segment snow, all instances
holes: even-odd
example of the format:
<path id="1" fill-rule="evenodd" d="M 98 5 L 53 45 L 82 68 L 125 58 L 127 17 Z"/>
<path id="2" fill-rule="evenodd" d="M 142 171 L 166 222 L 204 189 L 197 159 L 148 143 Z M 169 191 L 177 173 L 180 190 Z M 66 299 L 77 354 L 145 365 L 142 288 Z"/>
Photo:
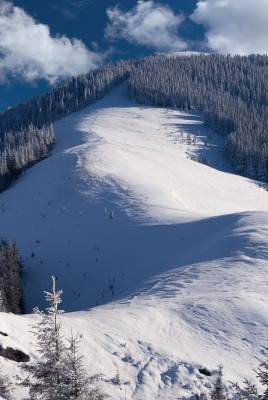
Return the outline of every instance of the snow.
<path id="1" fill-rule="evenodd" d="M 81 163 L 95 182 L 94 192 L 103 190 L 103 181 L 112 188 L 113 193 L 120 193 L 122 207 L 130 207 L 130 213 L 134 212 L 136 207 L 136 217 L 141 218 L 143 225 L 145 220 L 152 223 L 180 222 L 185 219 L 198 219 L 207 216 L 227 214 L 234 212 L 253 210 L 268 210 L 267 195 L 252 183 L 245 179 L 230 174 L 226 174 L 203 165 L 194 163 L 185 156 L 187 149 L 193 147 L 189 143 L 192 139 L 187 138 L 188 131 L 200 131 L 200 137 L 210 134 L 201 127 L 202 120 L 194 114 L 165 109 L 142 107 L 134 107 L 130 102 L 126 104 L 122 113 L 122 108 L 116 103 L 117 99 L 113 96 L 107 98 L 104 103 L 106 107 L 100 111 L 98 110 L 83 118 L 79 126 L 80 130 L 91 136 L 87 150 L 82 149 Z M 250 190 L 249 195 L 244 198 L 241 205 L 241 195 Z"/>
<path id="2" fill-rule="evenodd" d="M 194 51 L 177 51 L 173 52 L 156 52 L 155 54 L 160 56 L 169 57 L 185 57 L 190 56 L 188 57 L 195 55 L 197 56 L 202 55 L 208 55 L 209 53 Z"/>
<path id="3" fill-rule="evenodd" d="M 51 275 L 57 276 L 57 289 L 63 289 L 63 307 L 67 312 L 62 318 L 64 336 L 70 337 L 70 329 L 80 334 L 80 347 L 88 373 L 104 373 L 104 379 L 100 384 L 112 399 L 189 399 L 196 393 L 209 390 L 215 378 L 202 375 L 198 369 L 205 367 L 215 374 L 218 364 L 223 363 L 224 382 L 228 388 L 231 381 L 242 383 L 244 377 L 256 381 L 254 370 L 258 367 L 258 359 L 267 356 L 266 332 L 267 328 L 268 192 L 258 186 L 256 182 L 235 175 L 220 154 L 223 139 L 206 130 L 198 113 L 141 106 L 127 100 L 123 85 L 95 104 L 54 124 L 57 143 L 51 156 L 32 168 L 9 189 L 0 195 L 0 234 L 16 239 L 25 265 L 25 293 L 28 312 L 35 306 L 45 309 L 43 290 L 51 289 Z M 17 347 L 34 359 L 38 356 L 30 326 L 38 319 L 36 315 L 15 316 L 11 314 L 1 314 L 1 331 L 8 333 L 8 337 L 0 336 L 0 345 Z M 4 370 L 11 377 L 21 373 L 16 363 L 2 359 Z M 192 160 L 193 154 L 204 156 L 211 167 Z M 119 387 L 111 383 L 118 369 L 123 384 Z M 16 400 L 24 399 L 25 389 L 16 388 Z"/>

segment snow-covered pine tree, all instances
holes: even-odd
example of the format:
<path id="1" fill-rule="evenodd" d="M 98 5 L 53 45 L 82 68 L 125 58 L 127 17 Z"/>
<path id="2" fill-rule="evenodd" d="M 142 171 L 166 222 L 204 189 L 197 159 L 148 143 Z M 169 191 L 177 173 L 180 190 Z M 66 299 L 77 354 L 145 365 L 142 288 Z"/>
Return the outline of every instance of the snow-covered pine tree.
<path id="1" fill-rule="evenodd" d="M 67 351 L 65 362 L 65 368 L 64 372 L 66 379 L 65 393 L 66 399 L 70 400 L 74 399 L 85 400 L 101 400 L 105 399 L 109 396 L 102 392 L 100 388 L 94 386 L 94 384 L 100 377 L 100 375 L 96 375 L 89 377 L 87 376 L 82 364 L 82 360 L 83 356 L 79 356 L 78 351 L 78 336 L 74 337 L 72 332 L 69 342 L 69 347 Z"/>
<path id="2" fill-rule="evenodd" d="M 37 309 L 35 311 L 41 318 L 37 326 L 33 326 L 34 332 L 37 339 L 38 348 L 41 358 L 38 362 L 24 365 L 21 367 L 30 375 L 22 382 L 22 386 L 29 387 L 30 400 L 70 400 L 74 399 L 85 400 L 103 400 L 110 396 L 102 392 L 102 390 L 93 384 L 102 376 L 96 375 L 89 377 L 87 376 L 82 364 L 82 358 L 78 353 L 78 343 L 77 338 L 72 335 L 69 341 L 69 347 L 65 346 L 63 338 L 60 331 L 61 325 L 58 316 L 64 312 L 57 307 L 61 302 L 61 297 L 62 291 L 56 291 L 55 278 L 52 276 L 52 293 L 45 292 L 46 299 L 49 303 L 47 315 Z"/>
<path id="3" fill-rule="evenodd" d="M 236 392 L 235 395 L 235 399 L 242 400 L 257 400 L 260 398 L 258 392 L 256 385 L 254 384 L 250 381 L 246 379 L 244 381 L 245 386 L 242 388 L 237 384 L 239 383 L 233 384 L 233 388 L 234 387 Z"/>
<path id="4" fill-rule="evenodd" d="M 65 391 L 66 376 L 64 376 L 65 364 L 65 348 L 60 331 L 61 325 L 58 319 L 59 315 L 64 312 L 57 307 L 61 302 L 61 297 L 62 291 L 56 291 L 55 278 L 52 276 L 52 293 L 45 292 L 45 297 L 49 304 L 48 310 L 47 314 L 40 312 L 37 308 L 36 312 L 41 316 L 41 320 L 37 325 L 33 327 L 38 346 L 38 350 L 41 355 L 41 359 L 35 363 L 27 364 L 21 367 L 31 375 L 21 383 L 24 386 L 29 387 L 30 400 L 66 400 Z"/>
<path id="5" fill-rule="evenodd" d="M 266 360 L 262 362 L 261 362 L 259 366 L 257 372 L 256 370 L 257 376 L 260 382 L 264 387 L 264 392 L 261 398 L 263 400 L 267 400 L 268 398 L 268 361 Z"/>
<path id="6" fill-rule="evenodd" d="M 223 366 L 221 365 L 220 364 L 217 371 L 217 375 L 216 380 L 214 384 L 214 386 L 210 394 L 212 400 L 226 400 L 225 390 L 223 385 L 222 378 L 223 372 L 222 374 Z"/>
<path id="7" fill-rule="evenodd" d="M 2 398 L 6 400 L 12 400 L 14 399 L 12 395 L 13 387 L 13 386 L 8 376 L 7 375 L 3 375 L 1 371 L 2 367 L 0 369 L 0 398 Z"/>

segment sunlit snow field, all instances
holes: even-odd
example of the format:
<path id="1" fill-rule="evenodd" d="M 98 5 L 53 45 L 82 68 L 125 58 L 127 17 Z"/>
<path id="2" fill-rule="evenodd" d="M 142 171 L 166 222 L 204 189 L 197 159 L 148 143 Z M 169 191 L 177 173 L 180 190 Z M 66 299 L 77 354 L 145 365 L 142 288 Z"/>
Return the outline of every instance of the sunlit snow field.
<path id="1" fill-rule="evenodd" d="M 198 368 L 206 367 L 213 373 L 222 362 L 226 386 L 230 386 L 229 380 L 243 382 L 243 377 L 255 380 L 256 358 L 266 357 L 267 349 L 266 333 L 268 328 L 267 296 L 268 193 L 253 181 L 234 175 L 221 154 L 223 139 L 205 129 L 198 113 L 141 106 L 126 99 L 126 89 L 124 85 L 94 105 L 55 124 L 56 145 L 51 156 L 32 168 L 8 190 L 0 195 L 0 234 L 16 240 L 25 265 L 25 296 L 28 312 L 37 305 L 44 310 L 43 290 L 50 290 L 52 274 L 56 276 L 58 288 L 63 290 L 63 309 L 69 312 L 62 317 L 64 334 L 69 337 L 71 329 L 80 334 L 80 344 L 87 372 L 104 374 L 103 389 L 114 399 L 150 400 L 155 399 L 189 399 L 196 393 L 209 390 L 214 378 L 200 374 Z M 0 344 L 13 346 L 26 352 L 33 358 L 38 357 L 29 325 L 38 317 L 33 315 L 19 316 L 1 314 L 1 331 L 8 333 L 8 337 L 0 337 Z M 18 365 L 3 359 L 4 371 L 13 377 L 18 373 Z M 121 388 L 111 384 L 118 368 L 122 382 Z M 195 156 L 203 157 L 210 166 L 191 160 Z M 16 399 L 23 399 L 23 389 L 18 389 Z"/>

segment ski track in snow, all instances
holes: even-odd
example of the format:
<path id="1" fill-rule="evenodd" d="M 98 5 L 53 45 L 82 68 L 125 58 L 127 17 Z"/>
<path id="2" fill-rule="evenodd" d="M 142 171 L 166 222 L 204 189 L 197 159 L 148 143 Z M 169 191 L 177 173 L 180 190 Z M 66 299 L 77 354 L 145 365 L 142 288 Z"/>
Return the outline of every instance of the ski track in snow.
<path id="1" fill-rule="evenodd" d="M 249 378 L 255 381 L 256 358 L 267 356 L 267 327 L 268 193 L 251 180 L 231 174 L 228 164 L 220 155 L 223 139 L 205 129 L 198 113 L 141 106 L 126 99 L 124 84 L 99 102 L 54 124 L 57 143 L 51 156 L 32 168 L 9 189 L 0 195 L 0 233 L 16 240 L 25 264 L 25 293 L 28 310 L 37 305 L 44 310 L 43 290 L 50 290 L 52 274 L 58 277 L 57 286 L 63 290 L 63 309 L 69 312 L 62 317 L 63 333 L 68 338 L 71 330 L 79 332 L 86 370 L 90 373 L 103 373 L 106 378 L 99 384 L 115 400 L 190 399 L 197 393 L 210 390 L 214 377 L 203 376 L 198 369 L 204 366 L 214 373 L 220 362 L 224 367 L 224 380 L 227 387 L 234 382 Z M 17 316 L 1 313 L 1 331 L 8 333 L 7 337 L 0 336 L 0 345 L 20 348 L 34 359 L 38 357 L 29 325 L 38 319 L 36 315 Z M 11 376 L 22 373 L 14 362 L 2 359 L 4 371 Z M 205 155 L 212 168 L 189 159 L 187 154 Z M 121 388 L 111 384 L 118 368 L 122 382 Z M 21 400 L 26 392 L 21 388 L 16 391 L 16 399 Z M 108 217 L 112 211 L 115 218 Z"/>

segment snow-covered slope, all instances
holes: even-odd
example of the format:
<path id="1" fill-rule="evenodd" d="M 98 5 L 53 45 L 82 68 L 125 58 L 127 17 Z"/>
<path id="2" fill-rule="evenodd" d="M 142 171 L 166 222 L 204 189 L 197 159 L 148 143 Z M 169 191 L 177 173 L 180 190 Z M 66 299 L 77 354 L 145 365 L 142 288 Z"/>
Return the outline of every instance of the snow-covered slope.
<path id="1" fill-rule="evenodd" d="M 44 309 L 43 290 L 49 290 L 51 274 L 57 275 L 59 288 L 63 289 L 63 308 L 69 312 L 63 318 L 63 328 L 67 337 L 71 328 L 80 332 L 82 349 L 87 370 L 93 373 L 101 372 L 105 374 L 104 389 L 115 399 L 131 399 L 138 400 L 190 398 L 195 393 L 208 389 L 214 377 L 206 377 L 197 370 L 204 366 L 212 371 L 222 362 L 226 380 L 241 381 L 243 377 L 254 378 L 255 358 L 266 354 L 267 297 L 268 192 L 258 187 L 253 181 L 228 173 L 228 166 L 220 155 L 221 139 L 204 129 L 201 118 L 195 113 L 185 113 L 177 110 L 143 107 L 126 100 L 124 84 L 104 99 L 80 113 L 68 117 L 55 124 L 57 143 L 51 157 L 36 165 L 8 190 L 1 194 L 0 233 L 16 239 L 25 264 L 25 294 L 28 310 L 37 305 Z M 0 343 L 17 347 L 35 357 L 34 339 L 28 331 L 36 316 L 16 316 L 1 314 L 1 330 L 8 333 L 9 337 L 0 337 Z M 217 169 L 192 161 L 188 155 L 201 152 L 206 154 L 207 161 Z M 18 368 L 10 361 L 4 361 L 4 369 L 13 376 Z M 111 384 L 118 368 L 123 384 L 121 389 Z M 19 390 L 16 397 L 20 400 L 23 394 Z"/>

